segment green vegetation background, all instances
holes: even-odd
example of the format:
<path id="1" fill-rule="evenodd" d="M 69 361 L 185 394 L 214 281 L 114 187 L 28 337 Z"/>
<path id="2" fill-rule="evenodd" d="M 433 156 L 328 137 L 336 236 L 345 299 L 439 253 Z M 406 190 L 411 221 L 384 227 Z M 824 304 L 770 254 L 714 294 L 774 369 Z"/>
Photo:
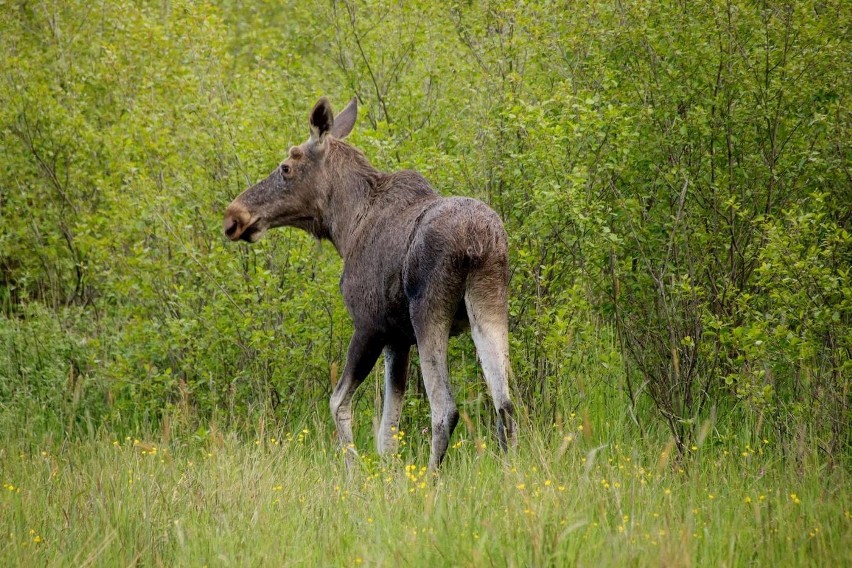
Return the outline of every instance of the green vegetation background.
<path id="1" fill-rule="evenodd" d="M 336 288 L 341 266 L 334 249 L 292 229 L 275 231 L 253 246 L 229 244 L 221 234 L 222 210 L 234 196 L 274 168 L 289 147 L 307 138 L 307 111 L 325 93 L 339 109 L 355 94 L 362 108 L 351 140 L 381 169 L 417 168 L 444 194 L 482 198 L 501 214 L 510 236 L 512 272 L 510 310 L 514 392 L 529 436 L 583 425 L 589 449 L 617 435 L 673 452 L 672 464 L 685 464 L 699 447 L 746 454 L 770 440 L 773 464 L 840 475 L 841 501 L 849 500 L 852 346 L 852 177 L 850 173 L 851 8 L 844 1 L 773 1 L 621 2 L 602 0 L 585 2 L 0 2 L 0 427 L 11 440 L 36 435 L 68 440 L 174 431 L 205 442 L 227 431 L 252 441 L 270 425 L 292 432 L 320 428 L 323 447 L 332 447 L 326 400 L 343 361 L 351 326 Z M 469 434 L 488 438 L 492 416 L 470 340 L 454 339 L 451 372 L 461 410 L 472 419 Z M 403 426 L 410 439 L 425 438 L 429 410 L 414 365 Z M 363 385 L 357 408 L 358 446 L 368 451 L 380 396 L 378 380 Z M 420 457 L 425 446 L 411 442 L 405 459 Z M 848 535 L 848 510 L 835 537 Z"/>

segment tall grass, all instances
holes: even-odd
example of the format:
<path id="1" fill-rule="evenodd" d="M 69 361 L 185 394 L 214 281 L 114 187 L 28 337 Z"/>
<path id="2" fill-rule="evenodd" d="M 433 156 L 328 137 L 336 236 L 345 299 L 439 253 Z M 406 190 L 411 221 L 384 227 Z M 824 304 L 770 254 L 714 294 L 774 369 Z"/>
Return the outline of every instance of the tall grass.
<path id="1" fill-rule="evenodd" d="M 267 430 L 262 437 L 248 438 L 212 430 L 200 435 L 176 435 L 167 430 L 141 438 L 117 438 L 104 431 L 69 442 L 9 428 L 0 443 L 0 566 L 114 566 L 389 565 L 422 566 L 451 565 L 623 565 L 728 566 L 851 565 L 852 512 L 848 473 L 840 468 L 829 470 L 804 462 L 784 458 L 773 440 L 719 443 L 712 434 L 684 460 L 675 462 L 671 441 L 651 435 L 642 440 L 619 426 L 595 428 L 587 416 L 572 415 L 544 430 L 527 427 L 517 452 L 506 460 L 476 424 L 461 425 L 440 475 L 426 473 L 427 436 L 405 431 L 400 456 L 383 461 L 364 451 L 359 469 L 348 475 L 324 422 L 300 425 L 292 432 Z"/>
<path id="2" fill-rule="evenodd" d="M 463 417 L 440 475 L 427 474 L 429 409 L 413 378 L 403 418 L 399 456 L 381 461 L 372 452 L 371 424 L 380 406 L 380 366 L 356 397 L 357 443 L 362 453 L 358 469 L 348 474 L 334 443 L 325 398 L 303 401 L 293 413 L 253 412 L 217 428 L 217 419 L 165 411 L 161 420 L 136 422 L 99 418 L 87 409 L 102 396 L 96 384 L 80 386 L 67 362 L 72 341 L 38 318 L 9 325 L 0 335 L 6 350 L 8 402 L 0 405 L 0 566 L 50 566 L 443 565 L 624 565 L 723 566 L 851 565 L 852 507 L 848 470 L 805 433 L 785 439 L 772 438 L 769 429 L 733 407 L 696 427 L 695 443 L 682 458 L 661 423 L 643 420 L 638 428 L 633 416 L 652 416 L 650 408 L 627 409 L 620 368 L 605 369 L 605 341 L 596 341 L 571 373 L 575 380 L 546 406 L 521 409 L 522 434 L 518 450 L 507 458 L 496 451 L 490 405 L 464 339 L 454 341 L 453 378 Z"/>

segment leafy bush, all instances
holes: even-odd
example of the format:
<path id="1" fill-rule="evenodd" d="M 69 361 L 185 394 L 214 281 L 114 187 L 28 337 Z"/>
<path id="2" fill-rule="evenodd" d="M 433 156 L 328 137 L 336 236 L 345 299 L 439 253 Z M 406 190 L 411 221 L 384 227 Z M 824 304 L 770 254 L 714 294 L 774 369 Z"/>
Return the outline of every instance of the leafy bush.
<path id="1" fill-rule="evenodd" d="M 133 424 L 171 417 L 241 423 L 272 412 L 284 420 L 322 407 L 341 362 L 351 326 L 335 289 L 340 266 L 333 252 L 292 231 L 277 231 L 257 247 L 226 245 L 219 231 L 222 208 L 235 194 L 274 167 L 289 145 L 304 139 L 306 110 L 322 92 L 340 105 L 357 94 L 363 117 L 352 138 L 379 168 L 418 168 L 444 193 L 478 196 L 499 211 L 510 233 L 512 261 L 511 319 L 516 391 L 532 418 L 557 422 L 573 411 L 595 409 L 594 399 L 618 394 L 641 429 L 660 416 L 683 453 L 712 415 L 743 416 L 792 443 L 812 435 L 833 457 L 849 448 L 850 286 L 849 71 L 846 65 L 850 12 L 842 2 L 630 4 L 600 0 L 579 8 L 547 3 L 334 3 L 320 7 L 302 3 L 104 4 L 95 18 L 86 2 L 65 2 L 47 12 L 29 4 L 12 4 L 1 14 L 0 134 L 5 152 L 0 169 L 0 297 L 5 311 L 3 339 L 17 350 L 4 364 L 3 404 L 16 405 L 21 387 L 65 423 L 63 381 L 70 367 L 92 379 L 91 419 Z M 474 412 L 479 377 L 470 341 L 453 344 L 460 396 Z M 33 333 L 55 338 L 53 351 L 21 347 Z M 605 383 L 586 384 L 593 367 L 611 368 Z M 28 373 L 31 356 L 46 362 L 38 381 Z M 410 399 L 422 418 L 422 392 Z M 60 345 L 85 345 L 82 357 Z"/>

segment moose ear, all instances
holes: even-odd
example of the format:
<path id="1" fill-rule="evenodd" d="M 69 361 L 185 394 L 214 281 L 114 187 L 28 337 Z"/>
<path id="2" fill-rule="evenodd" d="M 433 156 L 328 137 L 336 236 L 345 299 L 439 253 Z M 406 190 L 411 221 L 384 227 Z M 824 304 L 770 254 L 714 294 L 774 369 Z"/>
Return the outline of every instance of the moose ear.
<path id="1" fill-rule="evenodd" d="M 335 117 L 331 133 L 333 137 L 340 139 L 344 138 L 350 134 L 354 126 L 357 116 L 357 98 L 353 97 L 343 111 L 342 111 Z"/>
<path id="2" fill-rule="evenodd" d="M 310 121 L 311 141 L 318 143 L 322 143 L 333 128 L 334 118 L 332 108 L 327 98 L 323 95 L 315 105 L 310 114 Z"/>

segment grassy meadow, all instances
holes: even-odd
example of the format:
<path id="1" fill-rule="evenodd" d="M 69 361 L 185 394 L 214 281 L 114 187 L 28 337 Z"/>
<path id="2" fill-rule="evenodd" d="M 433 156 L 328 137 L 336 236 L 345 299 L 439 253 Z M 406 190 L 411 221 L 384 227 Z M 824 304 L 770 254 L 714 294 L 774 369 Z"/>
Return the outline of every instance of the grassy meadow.
<path id="1" fill-rule="evenodd" d="M 381 373 L 374 370 L 356 397 L 356 441 L 361 457 L 352 473 L 346 470 L 324 398 L 303 405 L 295 413 L 255 412 L 256 420 L 203 420 L 176 408 L 154 423 L 98 422 L 70 396 L 63 408 L 67 421 L 50 422 L 51 413 L 25 404 L 4 406 L 0 419 L 0 566 L 414 566 L 840 566 L 852 563 L 852 494 L 848 469 L 827 459 L 820 441 L 803 430 L 790 440 L 779 439 L 748 415 L 711 415 L 694 426 L 694 441 L 682 458 L 669 430 L 658 422 L 637 421 L 623 397 L 623 369 L 593 365 L 578 371 L 583 396 L 563 396 L 552 420 L 542 419 L 539 409 L 520 404 L 520 445 L 510 456 L 499 453 L 483 379 L 463 361 L 468 339 L 455 339 L 451 367 L 462 417 L 441 470 L 436 476 L 426 471 L 429 454 L 429 418 L 424 396 L 415 389 L 407 394 L 397 456 L 382 460 L 375 454 L 373 436 L 381 406 Z M 600 351 L 591 360 L 607 360 Z"/>
<path id="2" fill-rule="evenodd" d="M 496 442 L 477 424 L 463 419 L 440 475 L 427 474 L 428 442 L 422 433 L 401 431 L 400 456 L 382 461 L 366 450 L 357 469 L 348 475 L 325 420 L 309 421 L 286 431 L 274 426 L 256 428 L 256 438 L 235 432 L 176 437 L 168 430 L 138 438 L 100 432 L 73 441 L 33 435 L 7 424 L 0 448 L 0 535 L 0 564 L 7 566 L 401 566 L 624 566 L 840 566 L 852 563 L 852 496 L 846 471 L 821 467 L 814 452 L 805 450 L 797 459 L 786 459 L 776 440 L 755 438 L 741 430 L 727 443 L 698 442 L 685 459 L 676 459 L 672 443 L 654 435 L 643 439 L 614 422 L 595 425 L 591 417 L 568 414 L 562 423 L 543 427 L 526 421 L 518 450 L 507 458 L 495 451 Z"/>

